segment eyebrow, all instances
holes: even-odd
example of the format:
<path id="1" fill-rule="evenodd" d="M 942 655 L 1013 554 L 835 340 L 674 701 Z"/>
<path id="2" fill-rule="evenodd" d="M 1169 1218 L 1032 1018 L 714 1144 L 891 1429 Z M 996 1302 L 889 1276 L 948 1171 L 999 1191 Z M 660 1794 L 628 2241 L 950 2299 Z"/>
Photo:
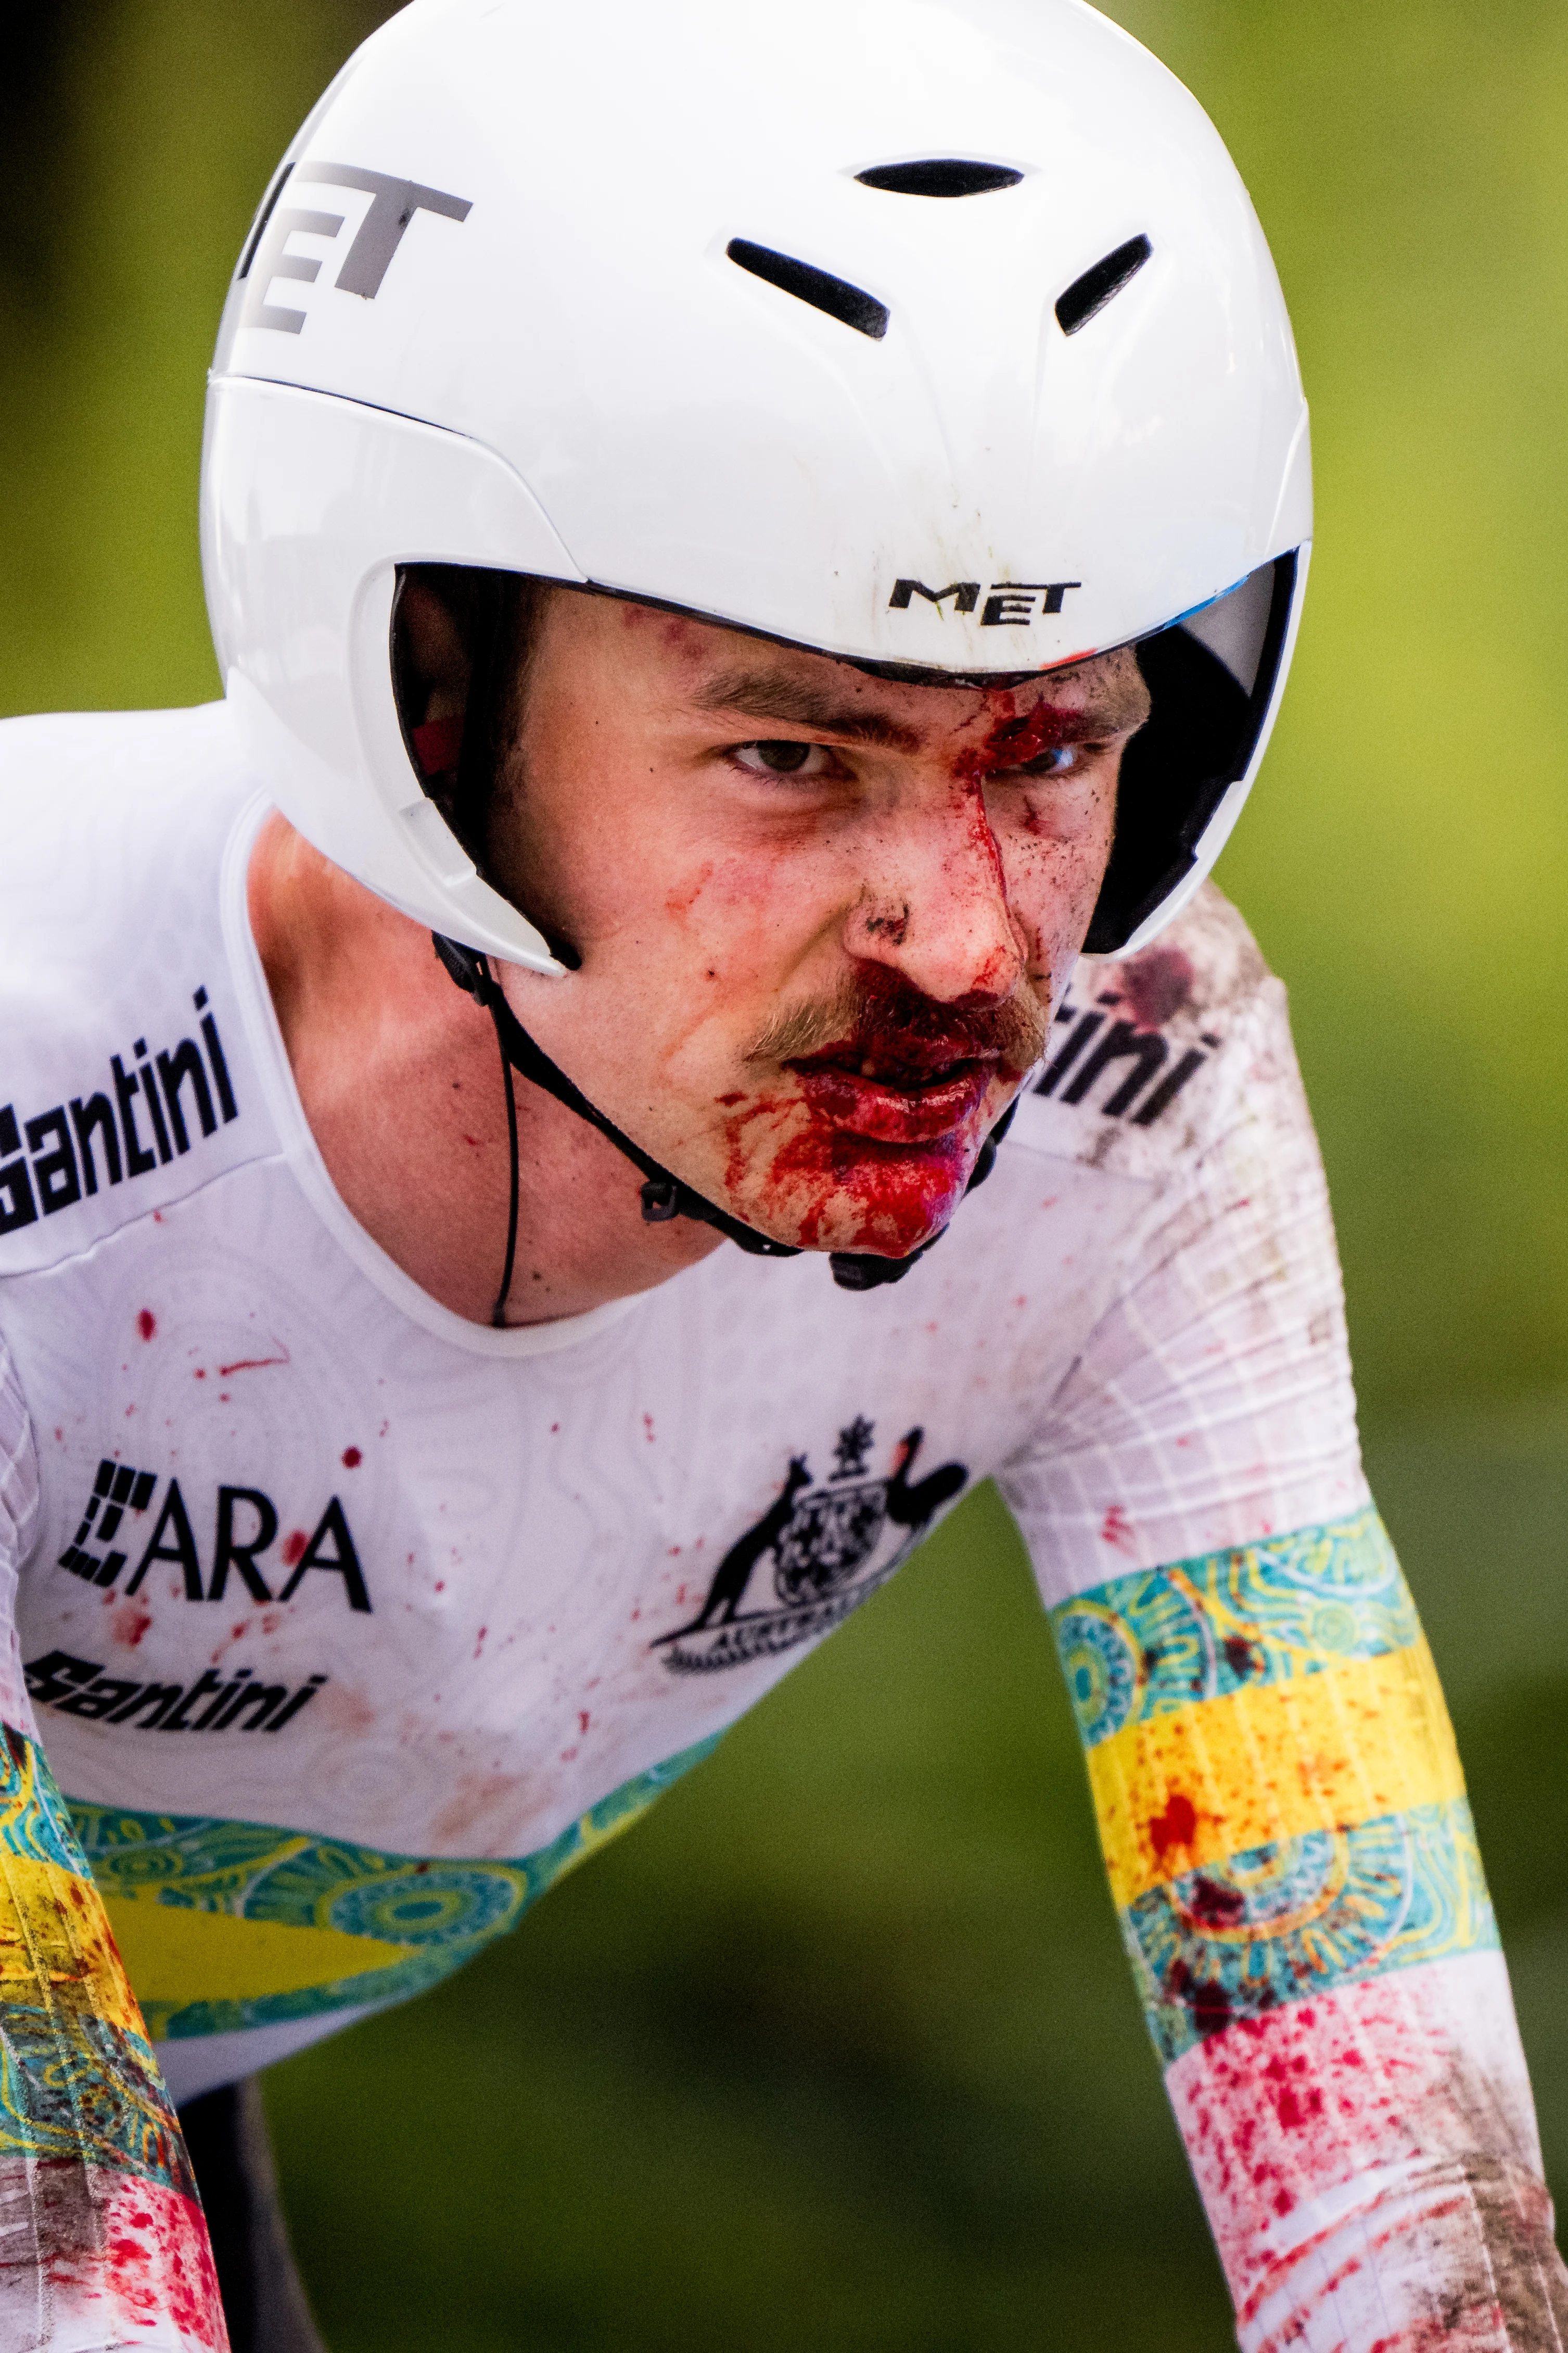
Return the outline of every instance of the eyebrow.
<path id="1" fill-rule="evenodd" d="M 808 683 L 762 671 L 721 672 L 693 699 L 698 709 L 717 712 L 732 712 L 749 718 L 809 728 L 851 740 L 910 753 L 922 749 L 924 736 L 873 707 L 838 698 Z M 1111 687 L 1082 709 L 1061 709 L 1051 733 L 1056 743 L 1076 742 L 1121 732 L 1144 716 L 1137 691 L 1120 691 Z M 1017 722 L 1020 733 L 1026 730 L 1029 714 L 1026 711 Z"/>
<path id="2" fill-rule="evenodd" d="M 887 712 L 837 698 L 807 683 L 758 671 L 721 672 L 695 699 L 698 709 L 714 712 L 735 712 L 749 717 L 805 727 L 909 753 L 920 750 L 922 739 L 919 733 L 896 723 Z"/>

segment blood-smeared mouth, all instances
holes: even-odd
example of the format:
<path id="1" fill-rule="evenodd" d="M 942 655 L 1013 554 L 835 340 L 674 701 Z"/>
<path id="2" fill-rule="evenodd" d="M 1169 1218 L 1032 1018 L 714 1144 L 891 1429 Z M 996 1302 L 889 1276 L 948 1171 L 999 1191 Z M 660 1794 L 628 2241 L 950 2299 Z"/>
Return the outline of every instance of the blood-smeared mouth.
<path id="1" fill-rule="evenodd" d="M 813 1113 L 841 1130 L 872 1142 L 908 1146 L 948 1141 L 975 1115 L 998 1072 L 999 1057 L 915 1048 L 881 1053 L 847 1045 L 789 1060 Z"/>
<path id="2" fill-rule="evenodd" d="M 812 1177 L 865 1198 L 862 1246 L 901 1254 L 940 1226 L 979 1148 L 988 1094 L 1024 1078 L 1042 1050 L 1047 1013 L 1032 991 L 1021 990 L 1001 1003 L 979 994 L 941 1002 L 914 988 L 901 975 L 869 965 L 833 994 L 785 1008 L 752 1041 L 746 1059 L 759 1075 L 787 1071 L 795 1085 L 783 1100 L 770 1090 L 763 1101 L 770 1114 L 798 1103 L 806 1118 L 773 1157 L 769 1181 Z M 738 1166 L 746 1157 L 737 1131 L 732 1146 Z"/>

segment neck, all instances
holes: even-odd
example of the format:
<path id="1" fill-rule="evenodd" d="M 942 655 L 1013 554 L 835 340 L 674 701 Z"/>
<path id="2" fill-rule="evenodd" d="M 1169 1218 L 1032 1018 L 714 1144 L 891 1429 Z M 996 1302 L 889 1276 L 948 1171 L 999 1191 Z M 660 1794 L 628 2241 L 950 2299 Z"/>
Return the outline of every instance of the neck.
<path id="1" fill-rule="evenodd" d="M 434 955 L 429 932 L 384 903 L 315 851 L 276 813 L 259 833 L 247 877 L 250 921 L 303 1110 L 336 1190 L 358 1223 L 419 1286 L 450 1310 L 475 1323 L 489 1324 L 505 1255 L 510 1169 L 504 1079 L 491 1019 L 450 981 Z M 569 1317 L 653 1287 L 719 1247 L 719 1236 L 684 1220 L 653 1227 L 642 1220 L 637 1172 L 608 1142 L 539 1090 L 515 1076 L 521 1178 L 518 1250 L 505 1321 L 519 1326 Z"/>

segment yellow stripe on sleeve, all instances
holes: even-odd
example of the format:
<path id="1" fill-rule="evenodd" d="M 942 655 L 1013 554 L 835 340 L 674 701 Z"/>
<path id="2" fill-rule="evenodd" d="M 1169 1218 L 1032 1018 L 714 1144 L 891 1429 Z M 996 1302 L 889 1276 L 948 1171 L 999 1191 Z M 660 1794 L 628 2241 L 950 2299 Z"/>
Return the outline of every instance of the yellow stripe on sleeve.
<path id="1" fill-rule="evenodd" d="M 96 1892 L 81 1877 L 55 1862 L 11 1852 L 0 1852 L 0 2003 L 102 2020 L 112 2026 L 141 2033 L 142 2021 Z"/>
<path id="2" fill-rule="evenodd" d="M 1342 1829 L 1464 1796 L 1463 1775 L 1437 1678 L 1425 1638 L 1391 1653 L 1346 1661 L 1321 1672 L 1237 1690 L 1127 1725 L 1088 1752 L 1089 1772 L 1114 1899 L 1120 1909 L 1188 1870 L 1311 1831 Z"/>

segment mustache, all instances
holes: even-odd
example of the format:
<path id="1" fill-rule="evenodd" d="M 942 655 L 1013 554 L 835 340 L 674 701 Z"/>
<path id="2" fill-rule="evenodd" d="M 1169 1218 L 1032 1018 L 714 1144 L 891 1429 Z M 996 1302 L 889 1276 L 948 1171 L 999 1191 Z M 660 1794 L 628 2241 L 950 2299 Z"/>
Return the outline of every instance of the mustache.
<path id="1" fill-rule="evenodd" d="M 767 1024 L 747 1050 L 747 1061 L 787 1062 L 832 1050 L 886 1067 L 931 1071 L 959 1060 L 994 1059 L 1010 1073 L 1021 1077 L 1045 1052 L 1050 1013 L 1024 982 L 1004 1002 L 973 999 L 944 1003 L 929 997 L 897 973 L 887 972 L 850 978 L 830 995 L 785 1009 Z"/>

